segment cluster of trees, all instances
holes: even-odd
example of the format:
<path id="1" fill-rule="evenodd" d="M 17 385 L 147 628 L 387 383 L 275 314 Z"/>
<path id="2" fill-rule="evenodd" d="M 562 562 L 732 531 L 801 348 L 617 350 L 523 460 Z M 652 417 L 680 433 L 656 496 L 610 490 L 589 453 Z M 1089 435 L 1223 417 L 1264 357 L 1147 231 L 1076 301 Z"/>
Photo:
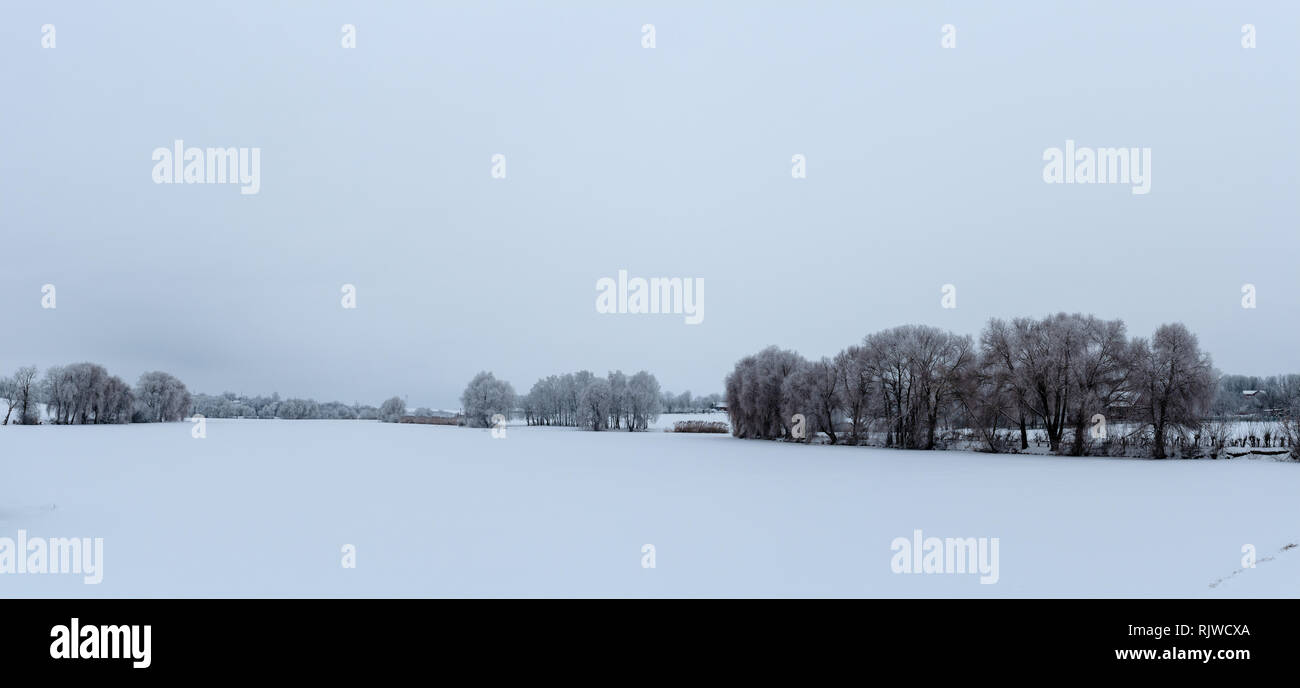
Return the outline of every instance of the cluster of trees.
<path id="1" fill-rule="evenodd" d="M 1219 417 L 1233 417 L 1272 418 L 1288 416 L 1300 406 L 1300 374 L 1286 374 L 1263 377 L 1239 375 L 1224 375 L 1220 378 L 1218 390 L 1212 409 L 1213 414 Z"/>
<path id="2" fill-rule="evenodd" d="M 397 422 L 406 412 L 405 402 L 399 397 L 391 398 L 378 407 L 356 403 L 349 405 L 338 401 L 318 402 L 312 399 L 294 398 L 282 399 L 278 393 L 267 396 L 243 397 L 231 392 L 226 392 L 220 395 L 196 394 L 192 404 L 192 412 L 209 418 L 302 419 L 338 419 L 381 420 L 387 422 Z"/>
<path id="3" fill-rule="evenodd" d="M 19 368 L 12 377 L 0 378 L 0 398 L 4 398 L 7 408 L 3 423 L 38 424 L 42 421 L 41 405 L 50 422 L 56 424 L 116 424 L 132 422 L 167 422 L 180 420 L 190 408 L 191 396 L 184 384 L 175 377 L 160 371 L 144 373 L 133 387 L 98 364 L 85 362 L 49 368 L 38 380 L 36 367 L 31 366 Z"/>
<path id="4" fill-rule="evenodd" d="M 369 406 L 350 406 L 337 402 L 318 403 L 314 400 L 297 398 L 281 399 L 278 393 L 268 396 L 242 397 L 232 392 L 226 392 L 220 395 L 196 394 L 192 404 L 192 412 L 209 418 L 296 419 L 352 419 L 364 417 L 378 418 L 377 409 Z"/>
<path id="5" fill-rule="evenodd" d="M 664 392 L 662 396 L 662 412 L 667 414 L 682 413 L 695 413 L 711 411 L 722 399 L 722 395 L 714 394 L 693 397 L 689 390 L 679 395 L 675 395 L 671 392 Z"/>
<path id="6" fill-rule="evenodd" d="M 725 383 L 733 435 L 744 438 L 792 437 L 794 415 L 801 415 L 806 438 L 823 432 L 830 441 L 868 442 L 870 433 L 882 434 L 885 446 L 930 449 L 941 443 L 941 431 L 964 427 L 987 451 L 1004 451 L 1014 442 L 1028 449 L 1030 427 L 1043 429 L 1052 452 L 1078 455 L 1086 452 L 1095 415 L 1130 421 L 1150 436 L 1153 455 L 1163 459 L 1170 436 L 1199 426 L 1214 400 L 1217 378 L 1208 355 L 1201 352 L 1196 337 L 1180 323 L 1162 325 L 1151 338 L 1128 338 L 1123 321 L 1062 313 L 1042 318 L 991 319 L 977 340 L 929 326 L 907 325 L 872 334 L 834 356 L 810 362 L 795 352 L 771 347 L 739 361 Z"/>
<path id="7" fill-rule="evenodd" d="M 551 425 L 580 427 L 596 431 L 608 429 L 646 430 L 651 422 L 658 418 L 664 407 L 664 398 L 657 379 L 645 370 L 629 376 L 620 370 L 611 372 L 606 377 L 598 377 L 588 370 L 560 375 L 554 375 L 538 380 L 521 401 L 523 415 L 528 425 Z"/>

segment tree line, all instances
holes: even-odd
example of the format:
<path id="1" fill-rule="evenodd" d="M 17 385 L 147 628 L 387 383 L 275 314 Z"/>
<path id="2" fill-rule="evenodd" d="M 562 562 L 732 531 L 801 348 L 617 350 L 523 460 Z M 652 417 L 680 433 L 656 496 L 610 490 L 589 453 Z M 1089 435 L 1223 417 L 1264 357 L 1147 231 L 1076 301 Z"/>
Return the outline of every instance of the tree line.
<path id="1" fill-rule="evenodd" d="M 380 408 L 354 403 L 350 405 L 337 401 L 321 402 L 308 398 L 292 398 L 284 399 L 277 393 L 247 397 L 230 392 L 225 392 L 219 395 L 195 394 L 192 407 L 193 412 L 208 418 L 287 419 L 340 419 L 385 420 Z M 401 411 L 406 406 L 402 402 Z"/>
<path id="2" fill-rule="evenodd" d="M 688 390 L 679 395 L 675 395 L 671 392 L 664 392 L 662 396 L 662 412 L 667 414 L 682 413 L 696 413 L 712 411 L 723 399 L 722 395 L 717 393 L 700 396 L 695 396 Z"/>
<path id="3" fill-rule="evenodd" d="M 84 362 L 48 368 L 40 378 L 36 366 L 19 367 L 13 375 L 0 379 L 0 399 L 4 400 L 6 408 L 3 424 L 39 425 L 45 417 L 51 424 L 115 424 L 178 421 L 187 413 L 193 399 L 183 383 L 172 375 L 159 371 L 143 373 L 133 387 L 98 364 Z"/>
<path id="4" fill-rule="evenodd" d="M 594 431 L 625 429 L 629 431 L 645 431 L 663 410 L 665 400 L 657 379 L 647 371 L 640 371 L 630 376 L 619 370 L 600 377 L 587 370 L 540 378 L 524 396 L 518 397 L 510 383 L 495 378 L 491 372 L 480 372 L 468 385 L 461 399 L 467 425 L 474 427 L 488 427 L 496 414 L 510 419 L 518 412 L 529 425 L 578 427 Z M 691 403 L 688 392 L 683 402 Z"/>
<path id="5" fill-rule="evenodd" d="M 1269 376 L 1224 375 L 1220 377 L 1219 386 L 1212 408 L 1212 415 L 1222 418 L 1243 417 L 1255 419 L 1274 419 L 1291 415 L 1291 411 L 1300 406 L 1300 373 Z"/>
<path id="6" fill-rule="evenodd" d="M 1103 320 L 1090 315 L 1060 313 L 1040 318 L 990 319 L 978 339 L 929 326 L 907 325 L 873 333 L 834 356 L 810 361 L 793 351 L 770 347 L 740 360 L 724 381 L 732 432 L 737 438 L 791 438 L 796 414 L 802 417 L 805 440 L 824 434 L 831 443 L 880 443 L 889 447 L 935 449 L 965 436 L 985 451 L 995 452 L 1029 448 L 1029 428 L 1041 428 L 1052 453 L 1078 455 L 1088 453 L 1097 421 L 1127 423 L 1148 438 L 1153 457 L 1164 458 L 1173 437 L 1200 426 L 1215 400 L 1218 378 L 1208 354 L 1201 351 L 1196 336 L 1180 323 L 1161 325 L 1151 337 L 1128 337 L 1122 320 Z"/>
<path id="7" fill-rule="evenodd" d="M 644 431 L 662 412 L 663 400 L 658 380 L 651 374 L 643 370 L 629 376 L 620 370 L 609 372 L 604 378 L 583 370 L 558 376 L 554 375 L 538 380 L 523 400 L 523 412 L 526 422 L 531 425 L 550 425 L 573 426 L 595 431 L 610 430 Z"/>
<path id="8" fill-rule="evenodd" d="M 280 395 L 244 397 L 231 392 L 219 395 L 191 394 L 180 380 L 164 371 L 142 373 L 134 387 L 110 373 L 101 365 L 85 362 L 48 368 L 42 378 L 34 366 L 20 367 L 12 376 L 0 377 L 0 399 L 4 405 L 3 424 L 108 424 L 178 421 L 185 417 L 200 415 L 209 418 L 357 419 L 397 422 L 407 410 L 401 397 L 392 397 L 379 407 L 297 398 L 281 399 Z M 425 408 L 416 412 L 433 414 Z"/>

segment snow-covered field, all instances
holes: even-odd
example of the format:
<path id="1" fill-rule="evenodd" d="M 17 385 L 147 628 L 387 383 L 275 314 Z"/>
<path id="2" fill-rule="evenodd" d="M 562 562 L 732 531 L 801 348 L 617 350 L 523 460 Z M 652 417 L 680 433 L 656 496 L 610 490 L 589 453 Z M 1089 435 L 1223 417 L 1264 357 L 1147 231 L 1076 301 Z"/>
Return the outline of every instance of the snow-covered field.
<path id="1" fill-rule="evenodd" d="M 0 427 L 0 537 L 103 537 L 103 583 L 88 586 L 76 575 L 0 574 L 0 596 L 416 596 L 1292 596 L 1300 594 L 1300 548 L 1282 549 L 1300 540 L 1300 465 L 1269 460 L 1155 461 L 907 451 L 736 440 L 727 435 L 605 432 L 511 426 L 502 440 L 485 430 L 358 421 L 208 420 L 206 439 L 192 439 L 189 424 Z M 999 538 L 998 583 L 982 586 L 975 574 L 893 574 L 891 541 L 920 529 L 926 537 Z M 1244 543 L 1257 547 L 1259 565 L 1240 571 Z M 356 568 L 343 569 L 341 547 L 356 546 Z M 642 568 L 644 544 L 656 546 L 656 568 Z M 685 416 L 664 416 L 662 428 Z"/>

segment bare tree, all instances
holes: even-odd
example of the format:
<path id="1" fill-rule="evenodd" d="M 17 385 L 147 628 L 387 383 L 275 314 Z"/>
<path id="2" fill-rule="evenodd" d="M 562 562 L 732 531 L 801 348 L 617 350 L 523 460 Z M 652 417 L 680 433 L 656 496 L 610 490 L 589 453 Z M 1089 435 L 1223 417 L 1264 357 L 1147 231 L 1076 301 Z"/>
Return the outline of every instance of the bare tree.
<path id="1" fill-rule="evenodd" d="M 887 444 L 907 448 L 934 448 L 941 418 L 956 401 L 961 378 L 975 361 L 971 339 L 928 326 L 907 325 L 868 335 L 864 341 L 880 392 L 883 412 L 888 428 Z"/>
<path id="2" fill-rule="evenodd" d="M 13 410 L 18 404 L 18 400 L 15 392 L 13 379 L 10 377 L 0 377 L 0 398 L 5 401 L 7 408 L 4 420 L 2 425 L 8 425 Z"/>
<path id="3" fill-rule="evenodd" d="M 1166 442 L 1169 431 L 1181 431 L 1198 426 L 1211 404 L 1216 384 L 1210 357 L 1200 351 L 1198 339 L 1180 322 L 1159 327 L 1151 340 L 1137 339 L 1131 345 L 1132 374 L 1136 408 L 1152 433 L 1154 459 L 1166 458 Z"/>
<path id="4" fill-rule="evenodd" d="M 854 345 L 843 350 L 835 357 L 834 366 L 838 379 L 838 385 L 843 411 L 847 415 L 850 425 L 850 441 L 855 444 L 863 440 L 868 430 L 873 404 L 877 401 L 875 391 L 877 387 L 867 350 L 861 346 Z"/>
<path id="5" fill-rule="evenodd" d="M 1021 395 L 1026 412 L 1043 424 L 1052 453 L 1060 450 L 1063 435 L 1071 416 L 1071 400 L 1072 384 L 1071 367 L 1080 353 L 1083 341 L 1083 334 L 1076 319 L 1063 313 L 1038 320 L 1027 318 L 1018 318 L 1012 321 L 1008 330 L 993 335 L 996 346 L 1006 346 L 1005 356 L 1013 387 Z M 999 336 L 1005 336 L 1005 341 L 998 341 Z"/>
<path id="6" fill-rule="evenodd" d="M 1071 357 L 1069 370 L 1071 411 L 1070 419 L 1074 429 L 1074 440 L 1070 452 L 1076 456 L 1083 455 L 1087 442 L 1087 431 L 1095 414 L 1114 415 L 1112 411 L 1116 403 L 1127 401 L 1131 391 L 1129 384 L 1130 363 L 1128 359 L 1131 349 L 1126 337 L 1124 323 L 1120 320 L 1103 321 L 1092 316 L 1074 315 L 1080 334 L 1076 341 L 1079 348 Z"/>
<path id="7" fill-rule="evenodd" d="M 1022 406 L 999 356 L 994 352 L 984 350 L 979 354 L 975 363 L 959 378 L 955 395 L 969 426 L 990 453 L 998 453 L 1007 449 L 1004 439 L 999 433 L 1000 428 L 1013 426 L 1017 421 L 1017 415 L 1023 423 Z"/>
<path id="8" fill-rule="evenodd" d="M 783 416 L 790 417 L 797 413 L 806 416 L 806 438 L 810 440 L 819 432 L 825 433 L 832 444 L 836 444 L 838 440 L 834 427 L 842 406 L 839 384 L 839 376 L 832 359 L 825 358 L 814 362 L 804 362 L 784 380 L 783 404 L 784 408 Z"/>
<path id="9" fill-rule="evenodd" d="M 999 388 L 1006 390 L 1014 402 L 1014 422 L 1019 431 L 1020 449 L 1028 449 L 1027 412 L 1028 408 L 1027 399 L 1029 391 L 1026 376 L 1022 375 L 1018 365 L 1019 342 L 1017 338 L 1021 328 L 1019 325 L 1009 323 L 1001 319 L 994 318 L 989 321 L 981 335 L 980 346 L 985 365 L 998 366 L 991 372 L 998 375 L 996 382 Z"/>
<path id="10" fill-rule="evenodd" d="M 14 402 L 11 407 L 20 410 L 15 423 L 26 425 L 38 424 L 40 419 L 37 395 L 38 389 L 36 382 L 37 369 L 33 366 L 19 367 L 12 378 L 12 383 L 10 389 L 10 395 Z"/>

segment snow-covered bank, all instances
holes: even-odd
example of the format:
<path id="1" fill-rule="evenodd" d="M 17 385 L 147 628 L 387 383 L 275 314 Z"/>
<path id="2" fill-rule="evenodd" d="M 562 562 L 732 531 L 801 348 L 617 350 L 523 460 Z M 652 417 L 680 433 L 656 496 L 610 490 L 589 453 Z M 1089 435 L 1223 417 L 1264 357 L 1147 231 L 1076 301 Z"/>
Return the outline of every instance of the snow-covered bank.
<path id="1" fill-rule="evenodd" d="M 0 537 L 103 537 L 103 583 L 87 586 L 75 575 L 2 574 L 0 596 L 39 596 L 1288 596 L 1300 594 L 1300 549 L 1282 549 L 1300 538 L 1300 466 L 1274 461 L 1152 461 L 889 450 L 736 440 L 726 435 L 606 432 L 511 426 L 503 440 L 485 430 L 354 421 L 208 420 L 207 439 L 192 439 L 189 424 L 0 427 Z M 918 530 L 928 537 L 999 538 L 999 581 L 982 586 L 975 575 L 894 574 L 890 542 Z M 1244 544 L 1256 546 L 1261 562 L 1239 572 Z M 341 567 L 342 545 L 356 545 L 356 569 Z M 656 568 L 641 568 L 643 544 L 656 547 Z M 660 426 L 688 417 L 664 416 Z"/>

